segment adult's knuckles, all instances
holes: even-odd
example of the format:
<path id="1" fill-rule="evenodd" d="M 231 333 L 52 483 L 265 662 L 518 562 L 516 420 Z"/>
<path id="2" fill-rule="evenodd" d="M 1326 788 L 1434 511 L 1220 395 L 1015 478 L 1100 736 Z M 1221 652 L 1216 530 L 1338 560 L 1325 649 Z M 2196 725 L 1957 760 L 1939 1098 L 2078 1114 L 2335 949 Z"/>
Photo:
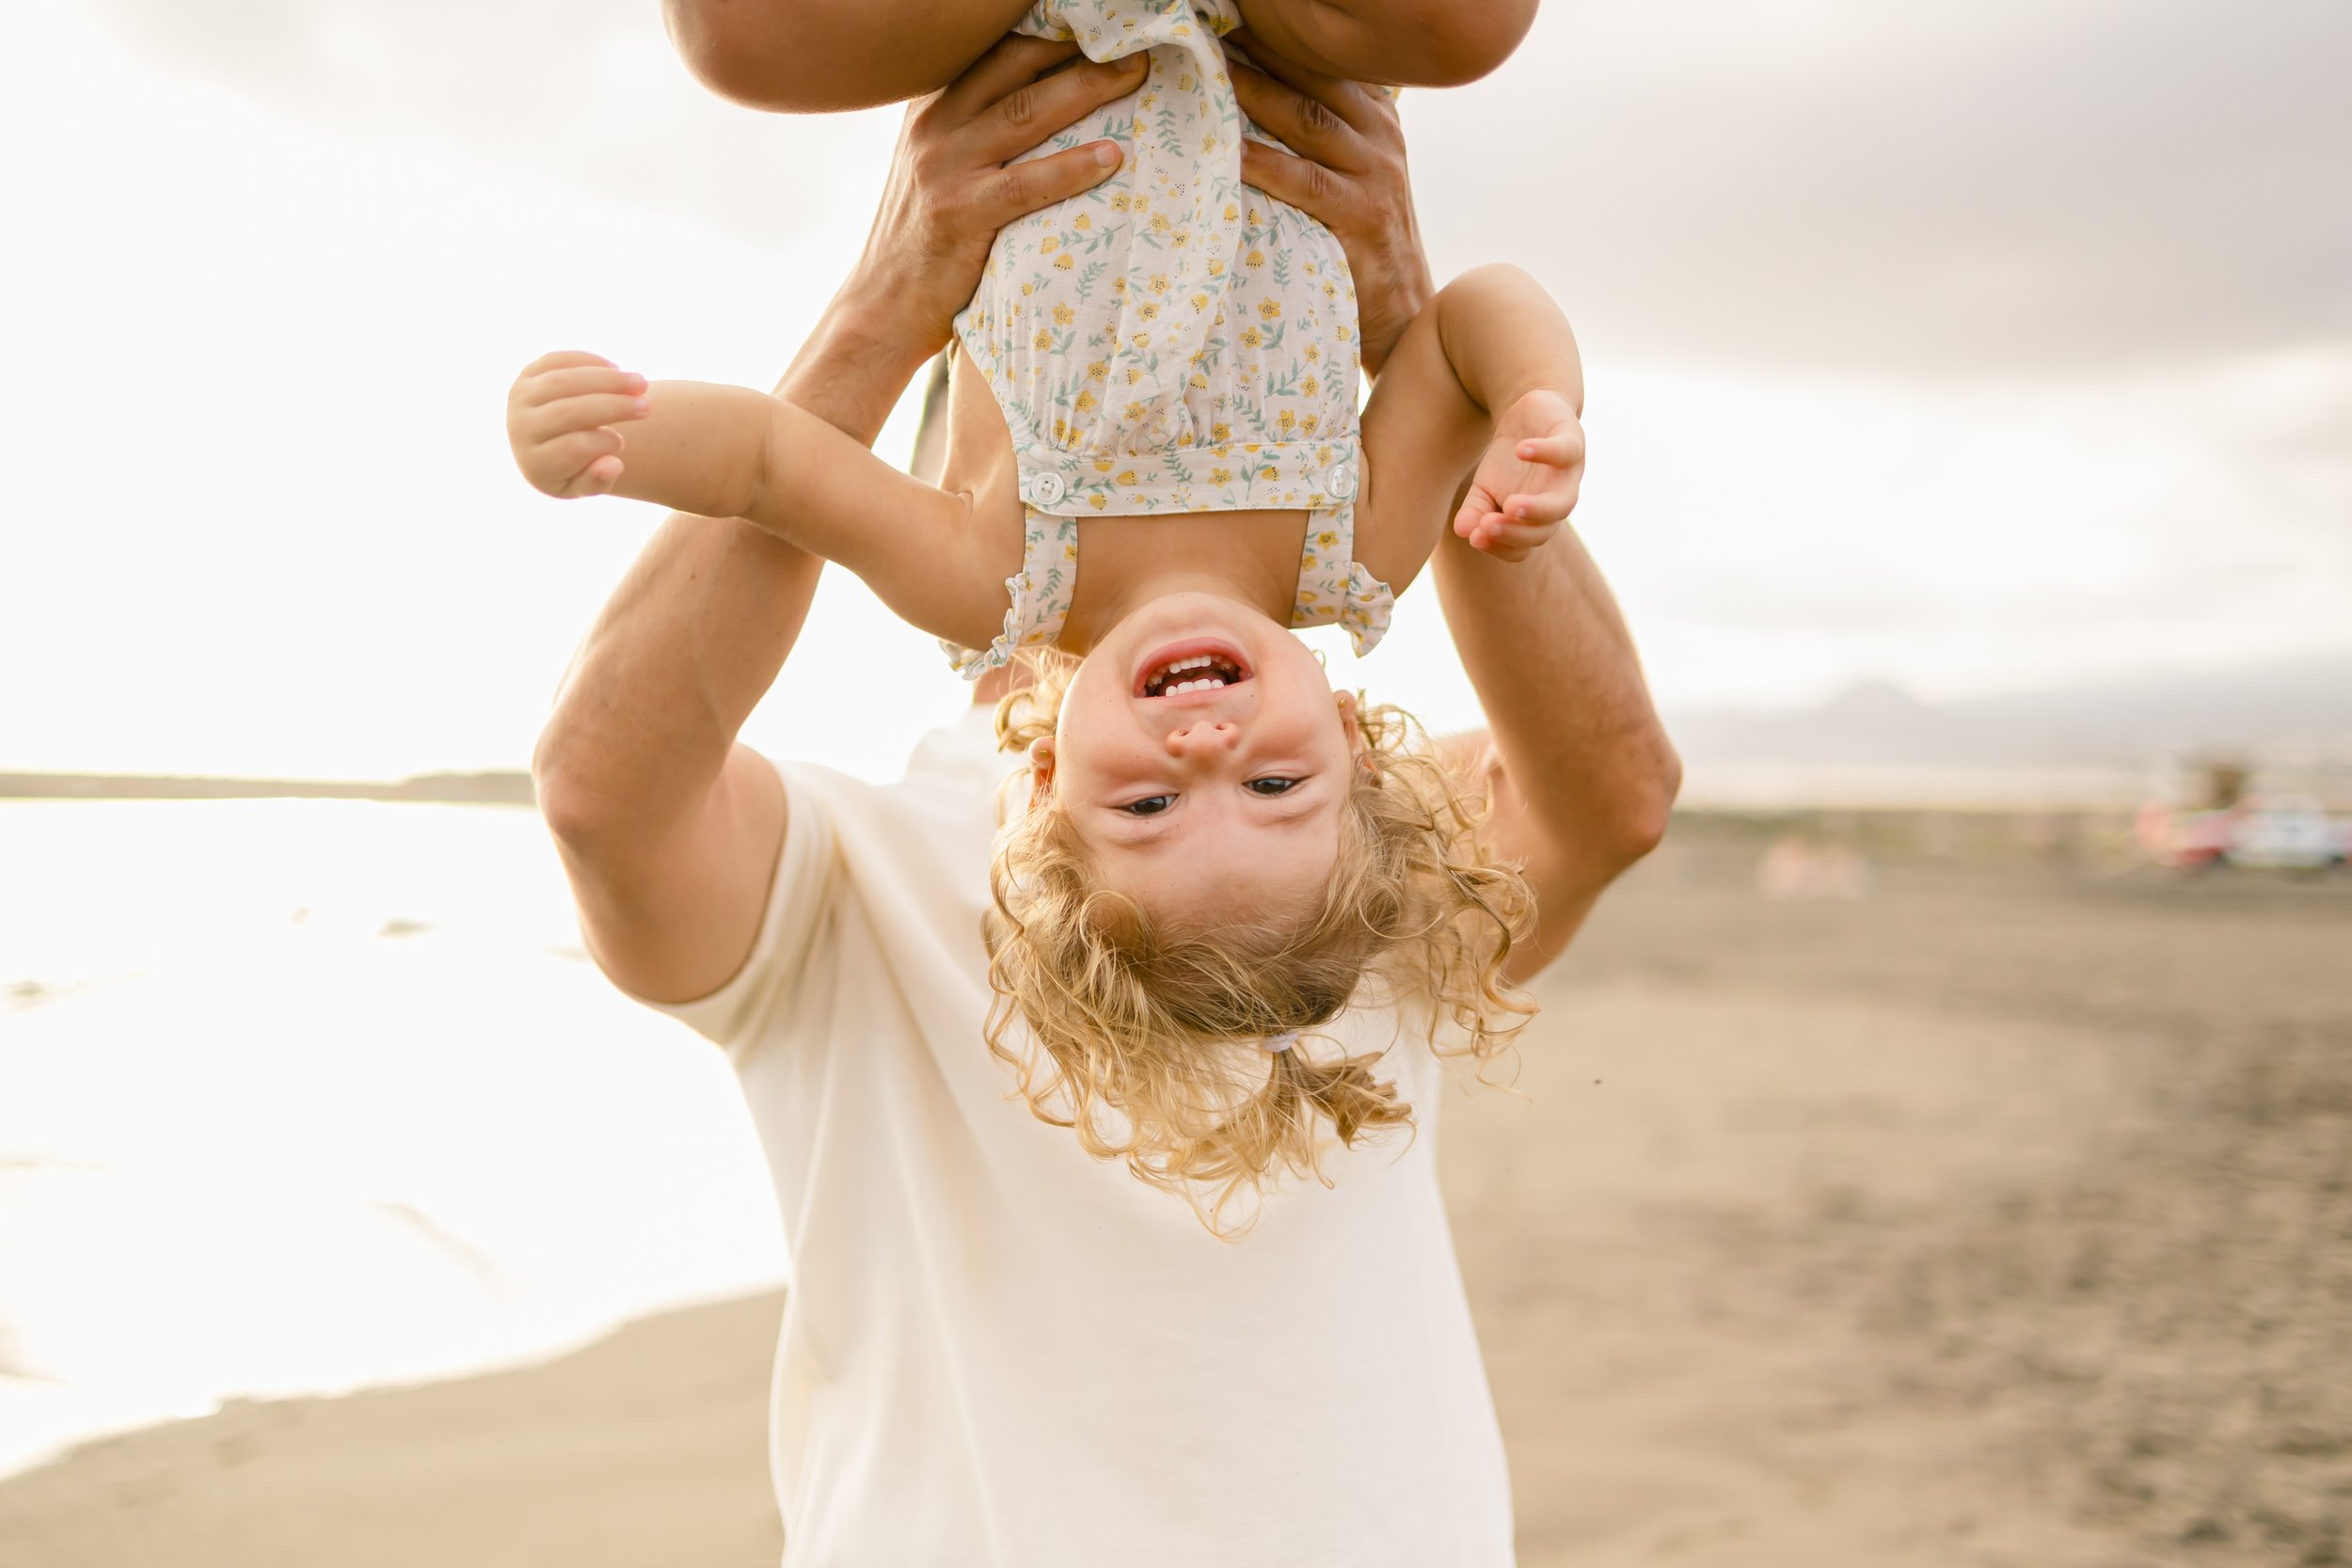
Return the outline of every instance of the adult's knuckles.
<path id="1" fill-rule="evenodd" d="M 1295 206 L 1306 208 L 1323 204 L 1316 182 L 1329 180 L 1328 171 L 1309 160 L 1247 142 L 1243 158 L 1248 182 Z"/>
<path id="2" fill-rule="evenodd" d="M 994 185 L 995 206 L 1012 215 L 1026 213 L 1039 203 L 1041 198 L 1037 189 L 1037 168 L 1032 162 L 1010 166 L 1000 171 Z"/>
<path id="3" fill-rule="evenodd" d="M 1314 98 L 1301 94 L 1293 96 L 1292 114 L 1299 132 L 1307 138 L 1318 140 L 1332 138 L 1346 128 L 1346 121 L 1330 107 Z"/>
<path id="4" fill-rule="evenodd" d="M 1327 166 L 1311 159 L 1298 159 L 1293 171 L 1295 186 L 1305 199 L 1302 205 L 1309 205 L 1328 224 L 1333 216 L 1344 216 L 1349 187 L 1339 176 Z"/>
<path id="5" fill-rule="evenodd" d="M 1010 129 L 1026 130 L 1037 122 L 1043 107 L 1041 101 L 1043 95 L 1038 84 L 1030 83 L 1017 87 L 1001 98 L 995 106 L 995 114 Z"/>

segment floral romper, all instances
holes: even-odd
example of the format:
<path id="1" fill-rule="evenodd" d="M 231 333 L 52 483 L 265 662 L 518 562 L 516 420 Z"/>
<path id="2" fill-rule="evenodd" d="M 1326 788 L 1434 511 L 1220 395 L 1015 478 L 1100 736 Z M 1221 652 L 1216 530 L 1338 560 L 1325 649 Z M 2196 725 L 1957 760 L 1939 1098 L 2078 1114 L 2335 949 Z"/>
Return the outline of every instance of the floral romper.
<path id="1" fill-rule="evenodd" d="M 1360 655 L 1387 630 L 1393 595 L 1354 558 L 1354 498 L 1361 483 L 1357 408 L 1359 353 L 1355 292 L 1340 242 L 1313 218 L 1241 183 L 1242 135 L 1280 146 L 1240 114 L 1218 40 L 1240 23 L 1234 0 L 1038 0 L 1018 31 L 1078 43 L 1096 61 L 1149 50 L 1149 73 L 1137 92 L 1105 106 L 1025 157 L 1041 156 L 1101 137 L 1121 144 L 1121 167 L 1098 187 L 1010 223 L 996 236 L 980 287 L 954 326 L 1003 412 L 1015 450 L 1025 517 L 1024 566 L 1007 584 L 1011 602 L 1001 634 L 986 651 L 944 643 L 967 679 L 1008 662 L 1015 647 L 1054 642 L 1074 594 L 1080 517 L 1248 509 L 1302 509 L 1310 513 L 1292 626 L 1344 625 Z"/>

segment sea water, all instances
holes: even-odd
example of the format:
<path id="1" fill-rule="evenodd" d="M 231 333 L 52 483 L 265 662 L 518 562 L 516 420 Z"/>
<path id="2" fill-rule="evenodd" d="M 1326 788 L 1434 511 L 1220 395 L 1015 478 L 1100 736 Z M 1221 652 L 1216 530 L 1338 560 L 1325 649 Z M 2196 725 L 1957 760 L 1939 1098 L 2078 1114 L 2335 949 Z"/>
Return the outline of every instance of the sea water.
<path id="1" fill-rule="evenodd" d="M 586 958 L 551 842 L 528 808 L 335 800 L 0 801 L 0 1475 L 97 1433 L 215 1409 L 223 1400 L 326 1393 L 453 1375 L 559 1354 L 644 1311 L 779 1285 L 786 1271 L 772 1191 L 731 1074 L 716 1047 L 612 990 Z"/>

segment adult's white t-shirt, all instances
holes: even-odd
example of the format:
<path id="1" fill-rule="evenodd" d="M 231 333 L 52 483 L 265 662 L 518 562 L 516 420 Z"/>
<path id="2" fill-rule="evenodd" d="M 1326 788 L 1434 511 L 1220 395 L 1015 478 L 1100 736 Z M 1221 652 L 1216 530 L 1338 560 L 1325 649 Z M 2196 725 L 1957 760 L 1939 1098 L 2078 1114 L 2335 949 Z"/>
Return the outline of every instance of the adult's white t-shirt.
<path id="1" fill-rule="evenodd" d="M 1443 1069 L 1391 1010 L 1360 1007 L 1329 1031 L 1351 1051 L 1381 1049 L 1419 1129 L 1330 1155 L 1331 1187 L 1289 1178 L 1268 1195 L 1256 1227 L 1236 1242 L 1213 1237 L 1183 1200 L 1084 1153 L 1071 1132 L 1036 1119 L 981 1036 L 990 993 L 980 927 L 997 788 L 1009 766 L 979 711 L 921 741 L 901 782 L 880 787 L 815 765 L 782 765 L 789 823 L 755 946 L 740 972 L 706 999 L 656 1006 L 724 1048 L 735 1064 L 771 1170 L 792 1265 L 771 1402 L 771 1467 L 791 1568 L 1152 1566 L 1495 1568 L 1514 1560 L 1505 1459 L 1433 1165 Z"/>

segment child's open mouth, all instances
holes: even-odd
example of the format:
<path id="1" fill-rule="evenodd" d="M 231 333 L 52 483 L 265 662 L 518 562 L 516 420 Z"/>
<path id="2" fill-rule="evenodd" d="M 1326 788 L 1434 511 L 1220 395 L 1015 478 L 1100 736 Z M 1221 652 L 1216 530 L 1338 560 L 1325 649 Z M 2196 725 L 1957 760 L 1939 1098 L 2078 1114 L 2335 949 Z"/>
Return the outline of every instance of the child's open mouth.
<path id="1" fill-rule="evenodd" d="M 1147 698 L 1175 697 L 1191 693 L 1221 690 L 1250 679 L 1249 670 L 1230 643 L 1197 641 L 1158 651 L 1144 667 L 1136 688 L 1136 695 Z"/>

